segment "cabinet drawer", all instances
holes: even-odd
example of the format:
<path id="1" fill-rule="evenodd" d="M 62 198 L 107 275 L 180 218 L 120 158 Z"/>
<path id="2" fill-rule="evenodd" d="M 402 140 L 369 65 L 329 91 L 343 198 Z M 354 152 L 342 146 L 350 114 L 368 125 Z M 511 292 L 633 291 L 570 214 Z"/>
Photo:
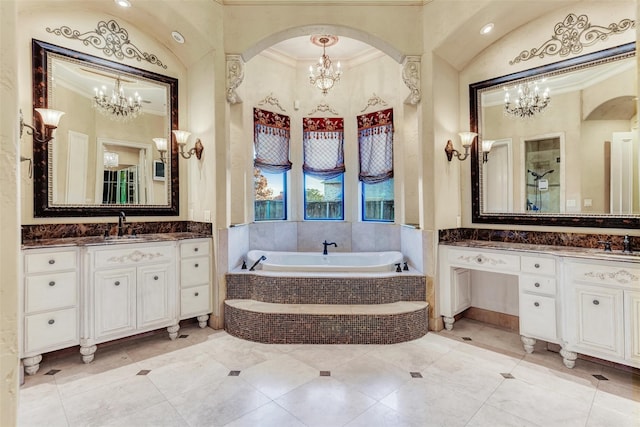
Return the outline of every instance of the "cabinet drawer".
<path id="1" fill-rule="evenodd" d="M 77 317 L 77 308 L 68 309 L 25 316 L 25 353 L 57 346 L 63 347 L 73 345 L 79 343 Z"/>
<path id="2" fill-rule="evenodd" d="M 59 271 L 73 269 L 77 267 L 77 251 L 53 251 L 51 252 L 45 252 L 31 253 L 27 252 L 24 258 L 24 266 L 26 274 L 35 273 L 39 273 L 55 271 Z"/>
<path id="3" fill-rule="evenodd" d="M 200 286 L 181 290 L 181 319 L 211 312 L 210 303 L 210 296 L 209 285 Z"/>
<path id="4" fill-rule="evenodd" d="M 546 275 L 555 275 L 556 271 L 556 264 L 555 259 L 538 257 L 522 256 L 521 259 L 521 266 L 522 272 L 529 273 L 534 273 Z"/>
<path id="5" fill-rule="evenodd" d="M 181 262 L 181 270 L 180 274 L 181 278 L 181 287 L 187 287 L 196 285 L 209 284 L 210 278 L 209 262 L 210 262 L 208 257 L 200 257 L 196 258 L 183 259 Z"/>
<path id="6" fill-rule="evenodd" d="M 126 244 L 120 245 L 116 248 L 107 250 L 99 250 L 94 252 L 95 262 L 95 268 L 112 267 L 124 267 L 132 265 L 151 263 L 172 263 L 174 256 L 174 247 L 170 245 L 155 243 L 157 244 L 142 246 Z"/>
<path id="7" fill-rule="evenodd" d="M 452 249 L 448 251 L 448 259 L 453 265 L 472 266 L 476 269 L 483 266 L 492 271 L 519 272 L 520 268 L 520 256 L 500 253 L 496 253 L 484 251 Z"/>
<path id="8" fill-rule="evenodd" d="M 210 241 L 207 239 L 205 240 L 191 241 L 183 242 L 180 246 L 180 254 L 182 258 L 196 256 L 208 255 L 210 252 L 209 246 Z"/>
<path id="9" fill-rule="evenodd" d="M 520 284 L 520 292 L 529 292 L 543 294 L 551 296 L 556 296 L 556 278 L 545 277 L 526 275 L 522 275 L 519 282 Z"/>
<path id="10" fill-rule="evenodd" d="M 557 339 L 556 326 L 556 317 L 555 298 L 544 296 L 528 294 L 521 294 L 519 306 L 520 334 L 523 335 L 553 341 Z"/>
<path id="11" fill-rule="evenodd" d="M 30 313 L 38 311 L 49 310 L 77 305 L 77 276 L 76 272 L 66 272 L 64 273 L 54 273 L 42 275 L 30 276 L 26 277 L 25 304 L 25 312 Z"/>
<path id="12" fill-rule="evenodd" d="M 612 285 L 618 287 L 624 287 L 640 289 L 640 268 L 633 268 L 627 265 L 605 264 L 595 264 L 571 263 L 571 279 L 578 281 L 603 285 Z"/>

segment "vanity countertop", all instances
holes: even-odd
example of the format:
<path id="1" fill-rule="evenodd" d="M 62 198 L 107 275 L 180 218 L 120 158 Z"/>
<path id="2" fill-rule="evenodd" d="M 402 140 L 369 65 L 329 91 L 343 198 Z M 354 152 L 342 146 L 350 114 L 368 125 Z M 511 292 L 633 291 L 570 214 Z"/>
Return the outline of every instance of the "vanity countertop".
<path id="1" fill-rule="evenodd" d="M 454 242 L 440 242 L 441 245 L 464 247 L 468 248 L 489 249 L 508 250 L 541 254 L 579 258 L 626 262 L 640 263 L 640 251 L 636 251 L 629 254 L 626 254 L 619 250 L 614 250 L 610 252 L 606 252 L 602 249 L 563 246 L 545 245 L 493 241 L 473 240 L 463 240 Z"/>
<path id="2" fill-rule="evenodd" d="M 211 237 L 210 235 L 190 232 L 177 232 L 175 233 L 142 234 L 133 236 L 127 235 L 121 237 L 113 236 L 106 237 L 100 236 L 76 237 L 71 237 L 48 239 L 41 239 L 26 241 L 21 245 L 22 249 L 49 248 L 54 247 L 77 246 L 93 246 L 102 245 L 125 244 L 154 242 L 167 241 L 171 241 L 200 238 L 207 238 Z"/>

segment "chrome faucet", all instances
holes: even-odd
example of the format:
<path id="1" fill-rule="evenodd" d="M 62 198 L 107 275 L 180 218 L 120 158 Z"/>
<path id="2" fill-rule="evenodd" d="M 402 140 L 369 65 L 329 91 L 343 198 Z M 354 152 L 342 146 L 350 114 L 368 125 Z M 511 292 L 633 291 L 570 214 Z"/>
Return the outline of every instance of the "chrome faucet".
<path id="1" fill-rule="evenodd" d="M 328 255 L 327 247 L 332 245 L 337 248 L 337 244 L 334 242 L 330 242 L 330 243 L 325 240 L 323 243 L 324 248 L 323 251 L 323 255 Z"/>
<path id="2" fill-rule="evenodd" d="M 628 254 L 632 252 L 631 247 L 631 239 L 629 235 L 625 235 L 623 241 L 623 253 L 624 253 Z"/>
<path id="3" fill-rule="evenodd" d="M 124 212 L 122 210 L 119 214 L 118 226 L 117 235 L 118 237 L 122 237 L 124 233 L 124 224 L 126 220 L 126 216 Z"/>

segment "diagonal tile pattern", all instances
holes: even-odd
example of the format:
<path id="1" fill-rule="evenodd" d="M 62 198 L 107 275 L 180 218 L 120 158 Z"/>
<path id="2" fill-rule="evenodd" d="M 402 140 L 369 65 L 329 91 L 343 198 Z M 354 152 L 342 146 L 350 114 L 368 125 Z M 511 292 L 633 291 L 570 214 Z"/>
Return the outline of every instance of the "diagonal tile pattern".
<path id="1" fill-rule="evenodd" d="M 638 370 L 622 370 L 580 359 L 573 370 L 565 368 L 559 355 L 538 342 L 534 354 L 525 354 L 516 334 L 467 319 L 460 319 L 453 331 L 431 332 L 418 340 L 394 345 L 267 345 L 240 340 L 223 332 L 184 324 L 182 340 L 168 341 L 164 333 L 101 347 L 93 364 L 81 364 L 80 355 L 63 352 L 46 355 L 39 374 L 27 377 L 20 391 L 19 426 L 185 426 L 281 427 L 394 426 L 535 426 L 539 425 L 594 426 L 637 426 L 640 418 L 640 375 Z"/>

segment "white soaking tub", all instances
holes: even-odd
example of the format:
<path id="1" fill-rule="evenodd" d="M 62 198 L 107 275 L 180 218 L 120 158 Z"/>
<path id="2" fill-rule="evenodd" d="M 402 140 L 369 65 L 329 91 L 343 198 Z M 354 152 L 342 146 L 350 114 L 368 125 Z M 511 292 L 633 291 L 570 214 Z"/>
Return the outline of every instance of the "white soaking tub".
<path id="1" fill-rule="evenodd" d="M 251 267 L 262 257 L 266 257 L 255 266 L 255 270 L 289 272 L 392 272 L 396 270 L 398 264 L 403 264 L 403 254 L 398 251 L 366 252 L 335 252 L 324 255 L 318 252 L 295 252 L 250 250 L 247 255 L 248 259 L 247 268 Z"/>

